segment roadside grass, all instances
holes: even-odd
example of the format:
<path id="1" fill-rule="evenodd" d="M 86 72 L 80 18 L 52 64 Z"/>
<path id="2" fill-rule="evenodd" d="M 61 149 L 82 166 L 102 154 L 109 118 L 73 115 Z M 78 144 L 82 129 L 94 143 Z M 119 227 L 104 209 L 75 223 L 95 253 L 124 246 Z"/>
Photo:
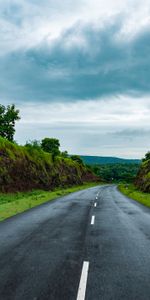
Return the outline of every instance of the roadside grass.
<path id="1" fill-rule="evenodd" d="M 130 198 L 135 200 L 148 207 L 150 207 L 150 193 L 146 193 L 142 192 L 139 190 L 133 185 L 129 184 L 130 185 L 120 184 L 118 187 L 118 188 L 120 191 L 121 192 Z"/>
<path id="2" fill-rule="evenodd" d="M 70 193 L 78 191 L 98 185 L 100 185 L 100 183 L 96 183 L 91 182 L 93 183 L 85 183 L 82 185 L 75 186 L 67 188 L 58 188 L 53 191 L 34 190 L 30 192 L 20 192 L 12 194 L 10 193 L 6 194 L 2 193 L 0 193 L 0 221 L 2 221 L 5 219 L 22 212 L 39 205 L 45 202 L 53 200 L 59 197 L 64 196 Z"/>

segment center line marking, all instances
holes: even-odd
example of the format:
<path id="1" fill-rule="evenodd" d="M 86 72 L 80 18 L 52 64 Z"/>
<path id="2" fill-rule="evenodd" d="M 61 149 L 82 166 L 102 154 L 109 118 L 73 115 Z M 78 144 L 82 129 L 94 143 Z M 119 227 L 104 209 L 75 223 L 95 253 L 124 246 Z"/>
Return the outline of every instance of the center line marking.
<path id="1" fill-rule="evenodd" d="M 83 300 L 85 299 L 86 289 L 87 283 L 88 273 L 89 267 L 89 263 L 88 261 L 84 261 L 83 264 L 81 276 L 78 290 L 77 299 L 78 300 Z"/>
<path id="2" fill-rule="evenodd" d="M 92 216 L 91 221 L 91 225 L 94 225 L 95 221 L 95 216 Z"/>
<path id="3" fill-rule="evenodd" d="M 97 205 L 97 203 L 94 203 L 94 207 L 98 206 Z"/>

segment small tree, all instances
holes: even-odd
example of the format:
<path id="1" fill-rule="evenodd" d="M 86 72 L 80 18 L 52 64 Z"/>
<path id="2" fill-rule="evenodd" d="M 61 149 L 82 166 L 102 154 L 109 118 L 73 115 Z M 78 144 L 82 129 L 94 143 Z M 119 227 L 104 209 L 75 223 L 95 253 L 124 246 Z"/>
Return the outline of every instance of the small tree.
<path id="1" fill-rule="evenodd" d="M 0 104 L 0 136 L 1 136 L 8 139 L 9 141 L 13 141 L 15 132 L 15 122 L 20 119 L 19 112 L 20 111 L 16 109 L 14 104 L 10 105 L 9 105 L 6 107 Z"/>
<path id="2" fill-rule="evenodd" d="M 54 158 L 60 154 L 60 149 L 59 151 L 60 144 L 59 140 L 54 138 L 44 138 L 41 143 L 41 146 L 44 151 L 47 152 L 48 152 L 52 154 L 53 161 L 54 159 Z"/>
<path id="3" fill-rule="evenodd" d="M 41 150 L 41 145 L 40 141 L 35 139 L 36 140 L 31 140 L 26 142 L 25 146 L 28 147 L 33 148 L 39 150 Z"/>
<path id="4" fill-rule="evenodd" d="M 81 158 L 79 157 L 81 156 L 76 155 L 72 155 L 71 158 L 72 160 L 77 162 L 81 165 L 85 165 L 84 164 Z"/>
<path id="5" fill-rule="evenodd" d="M 143 158 L 143 161 L 146 161 L 150 159 L 150 151 L 149 151 L 145 154 L 145 158 Z"/>
<path id="6" fill-rule="evenodd" d="M 69 156 L 68 152 L 67 151 L 63 151 L 62 153 L 61 151 L 61 156 L 64 158 L 68 158 Z"/>

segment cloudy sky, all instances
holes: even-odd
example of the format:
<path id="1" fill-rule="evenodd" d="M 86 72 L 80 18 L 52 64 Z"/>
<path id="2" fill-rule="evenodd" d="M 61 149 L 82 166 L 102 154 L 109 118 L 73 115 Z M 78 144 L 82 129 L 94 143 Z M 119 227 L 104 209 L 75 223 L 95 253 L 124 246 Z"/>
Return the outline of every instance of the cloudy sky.
<path id="1" fill-rule="evenodd" d="M 150 0 L 64 0 L 0 0 L 0 103 L 5 104 L 15 103 L 20 110 L 21 120 L 16 127 L 16 139 L 19 143 L 23 143 L 27 140 L 35 139 L 39 140 L 46 136 L 59 138 L 62 146 L 62 150 L 68 149 L 69 153 L 140 158 L 150 149 Z"/>

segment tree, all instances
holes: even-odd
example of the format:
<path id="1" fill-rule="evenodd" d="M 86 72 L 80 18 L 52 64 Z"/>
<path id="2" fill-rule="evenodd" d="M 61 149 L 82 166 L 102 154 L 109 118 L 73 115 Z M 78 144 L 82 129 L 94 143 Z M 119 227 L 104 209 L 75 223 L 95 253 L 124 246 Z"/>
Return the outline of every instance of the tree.
<path id="1" fill-rule="evenodd" d="M 150 151 L 149 151 L 145 154 L 145 158 L 143 158 L 143 161 L 146 161 L 150 159 Z"/>
<path id="2" fill-rule="evenodd" d="M 71 158 L 72 160 L 77 162 L 81 165 L 85 165 L 84 164 L 81 158 L 79 157 L 81 156 L 76 155 L 72 155 Z"/>
<path id="3" fill-rule="evenodd" d="M 26 142 L 25 147 L 32 148 L 39 150 L 41 150 L 41 142 L 40 141 L 35 139 L 36 140 L 31 140 Z"/>
<path id="4" fill-rule="evenodd" d="M 66 150 L 62 152 L 61 151 L 61 156 L 64 158 L 68 158 L 69 156 L 68 152 Z"/>
<path id="5" fill-rule="evenodd" d="M 44 151 L 47 152 L 51 153 L 52 155 L 52 157 L 53 159 L 60 154 L 60 149 L 59 151 L 60 144 L 59 140 L 55 138 L 44 138 L 41 142 L 41 146 Z"/>
<path id="6" fill-rule="evenodd" d="M 0 136 L 1 136 L 8 139 L 9 141 L 13 141 L 15 132 L 15 122 L 19 120 L 20 118 L 19 114 L 19 110 L 16 109 L 14 104 L 10 105 L 9 105 L 6 107 L 0 104 Z"/>

